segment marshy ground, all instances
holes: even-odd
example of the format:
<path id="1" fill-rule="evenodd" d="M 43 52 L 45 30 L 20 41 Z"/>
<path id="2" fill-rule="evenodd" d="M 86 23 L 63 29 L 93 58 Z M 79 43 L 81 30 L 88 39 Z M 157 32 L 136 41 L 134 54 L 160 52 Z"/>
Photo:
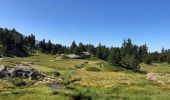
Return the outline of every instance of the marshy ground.
<path id="1" fill-rule="evenodd" d="M 85 99 L 106 100 L 121 99 L 140 99 L 162 100 L 166 100 L 170 99 L 170 65 L 166 63 L 155 63 L 151 65 L 141 64 L 141 70 L 147 72 L 146 74 L 129 71 L 122 68 L 114 67 L 110 66 L 107 62 L 93 58 L 87 59 L 58 59 L 58 57 L 51 55 L 38 54 L 33 56 L 23 58 L 15 57 L 7 57 L 0 60 L 0 65 L 4 64 L 12 67 L 19 63 L 28 62 L 33 62 L 33 68 L 40 72 L 45 74 L 50 78 L 58 80 L 56 82 L 33 85 L 37 80 L 31 80 L 25 79 L 19 80 L 27 83 L 23 86 L 17 86 L 13 83 L 17 83 L 17 80 L 8 79 L 6 80 L 0 80 L 0 99 L 3 100 L 50 100 L 54 100 Z"/>

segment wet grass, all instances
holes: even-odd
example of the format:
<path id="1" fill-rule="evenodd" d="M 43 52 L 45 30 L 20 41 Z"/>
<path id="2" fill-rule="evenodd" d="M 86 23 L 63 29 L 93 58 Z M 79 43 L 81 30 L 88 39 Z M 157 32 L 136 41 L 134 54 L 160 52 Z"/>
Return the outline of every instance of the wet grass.
<path id="1" fill-rule="evenodd" d="M 23 87 L 16 86 L 7 80 L 0 80 L 0 100 L 58 100 L 70 100 L 78 99 L 78 100 L 82 99 L 103 100 L 125 100 L 123 99 L 130 100 L 166 100 L 170 99 L 170 88 L 168 84 L 163 85 L 155 81 L 149 80 L 146 79 L 146 74 L 136 73 L 122 68 L 109 66 L 107 62 L 95 59 L 56 59 L 56 56 L 52 55 L 38 54 L 40 55 L 36 55 L 24 58 L 14 57 L 12 58 L 8 57 L 0 61 L 0 65 L 4 64 L 13 67 L 15 64 L 25 62 L 33 62 L 33 67 L 40 72 L 44 73 L 50 77 L 63 79 L 63 80 L 56 82 L 60 84 L 64 84 L 66 88 L 60 89 L 53 89 L 48 87 L 49 84 L 42 84 L 35 86 L 31 85 L 21 86 Z M 163 81 L 169 79 L 170 69 L 170 65 L 166 63 L 156 64 L 151 65 L 141 64 L 141 70 L 150 73 L 159 73 Z M 32 83 L 27 80 L 23 80 L 28 84 Z M 59 75 L 55 75 L 55 73 L 59 73 Z M 97 71 L 96 69 L 101 69 Z"/>

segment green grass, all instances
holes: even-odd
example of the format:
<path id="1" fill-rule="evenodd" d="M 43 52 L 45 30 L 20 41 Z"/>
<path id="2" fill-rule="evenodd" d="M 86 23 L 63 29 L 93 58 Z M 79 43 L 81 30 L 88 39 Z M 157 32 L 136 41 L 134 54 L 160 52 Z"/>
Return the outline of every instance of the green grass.
<path id="1" fill-rule="evenodd" d="M 122 68 L 109 66 L 107 62 L 101 60 L 93 59 L 59 59 L 55 57 L 57 56 L 51 55 L 40 54 L 24 58 L 14 57 L 13 58 L 7 57 L 0 61 L 0 65 L 4 64 L 12 67 L 16 64 L 24 62 L 34 62 L 33 67 L 37 70 L 46 74 L 50 77 L 58 78 L 59 77 L 63 79 L 60 83 L 64 83 L 65 84 L 70 82 L 71 83 L 65 86 L 68 88 L 62 89 L 52 89 L 48 88 L 48 84 L 43 84 L 35 86 L 29 85 L 32 81 L 24 80 L 27 84 L 26 86 L 16 86 L 7 80 L 0 80 L 0 100 L 40 100 L 66 100 L 80 97 L 84 98 L 91 98 L 95 100 L 125 100 L 123 99 L 130 100 L 166 100 L 170 99 L 170 82 L 167 80 L 170 80 L 170 65 L 166 63 L 162 63 L 160 64 L 156 63 L 151 65 L 141 64 L 141 70 L 150 73 L 156 73 L 157 77 L 159 81 L 165 82 L 165 84 L 161 84 L 157 81 L 148 80 L 145 74 L 135 73 L 131 71 L 126 70 Z M 52 74 L 60 72 L 59 76 L 54 75 Z M 100 69 L 100 71 L 96 71 L 94 68 Z M 85 69 L 90 69 L 89 71 Z"/>

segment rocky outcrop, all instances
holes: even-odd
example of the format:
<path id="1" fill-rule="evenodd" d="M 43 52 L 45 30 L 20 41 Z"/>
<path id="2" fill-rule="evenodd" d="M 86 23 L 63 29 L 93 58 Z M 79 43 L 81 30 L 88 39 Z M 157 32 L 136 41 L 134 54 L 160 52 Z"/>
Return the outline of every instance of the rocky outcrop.
<path id="1" fill-rule="evenodd" d="M 1 65 L 0 68 L 0 78 L 2 79 L 6 79 L 10 77 L 10 75 L 8 71 L 8 67 L 3 65 Z"/>
<path id="2" fill-rule="evenodd" d="M 7 66 L 1 65 L 0 68 L 0 78 L 3 79 L 13 78 L 18 77 L 23 78 L 27 78 L 31 80 L 32 79 L 38 79 L 42 77 L 45 77 L 45 75 L 42 75 L 44 74 L 38 72 L 30 66 L 25 64 L 19 64 L 17 65 L 13 68 L 11 68 Z"/>
<path id="3" fill-rule="evenodd" d="M 33 84 L 36 85 L 46 83 L 53 83 L 57 81 L 61 81 L 63 79 L 59 78 L 57 79 L 46 77 L 40 79 L 35 83 Z"/>

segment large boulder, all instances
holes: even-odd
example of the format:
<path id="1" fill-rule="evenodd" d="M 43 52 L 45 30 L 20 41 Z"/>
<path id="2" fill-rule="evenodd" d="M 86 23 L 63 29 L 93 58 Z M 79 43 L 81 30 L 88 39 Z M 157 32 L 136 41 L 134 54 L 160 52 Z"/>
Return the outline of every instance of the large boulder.
<path id="1" fill-rule="evenodd" d="M 81 56 L 75 54 L 71 54 L 66 56 L 69 58 L 74 59 L 82 58 L 81 57 Z"/>
<path id="2" fill-rule="evenodd" d="M 10 68 L 6 66 L 0 66 L 0 78 L 2 79 L 13 78 L 17 77 L 21 78 L 36 79 L 46 76 L 44 75 L 43 74 L 38 72 L 30 66 L 28 65 L 22 64 L 18 64 L 20 65 L 16 65 L 14 68 Z"/>

